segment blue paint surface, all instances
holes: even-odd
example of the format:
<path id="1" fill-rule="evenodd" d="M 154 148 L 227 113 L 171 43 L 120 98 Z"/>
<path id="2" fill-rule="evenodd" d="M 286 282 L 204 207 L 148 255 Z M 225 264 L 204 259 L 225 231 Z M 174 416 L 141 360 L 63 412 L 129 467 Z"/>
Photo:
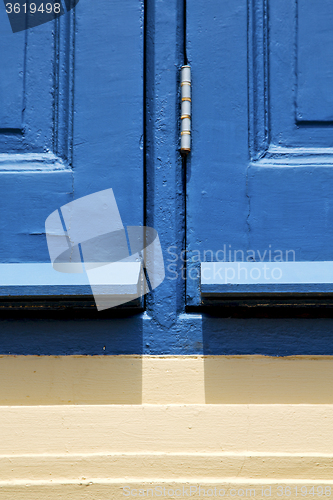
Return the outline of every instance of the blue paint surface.
<path id="1" fill-rule="evenodd" d="M 322 0 L 317 6 L 312 2 L 308 0 L 299 0 L 297 3 L 297 19 L 298 23 L 297 50 L 297 119 L 304 122 L 333 121 L 333 99 L 331 90 L 333 78 L 333 71 L 332 67 L 333 57 L 333 32 L 332 28 L 333 20 L 333 6 L 331 0 Z"/>
<path id="2" fill-rule="evenodd" d="M 0 114 L 0 154 L 0 195 L 2 215 L 0 225 L 0 262 L 49 262 L 44 225 L 49 214 L 72 200 L 108 188 L 113 188 L 124 225 L 143 225 L 143 176 L 144 168 L 142 144 L 143 128 L 143 2 L 126 0 L 122 3 L 104 0 L 97 8 L 88 2 L 55 20 L 18 34 L 11 33 L 5 9 L 0 10 L 2 31 L 0 42 L 3 48 L 0 55 L 2 88 L 1 98 L 6 104 Z M 14 65 L 7 58 L 12 46 Z"/>
<path id="3" fill-rule="evenodd" d="M 246 255 L 250 250 L 257 255 L 268 254 L 268 249 L 278 250 L 284 254 L 289 251 L 294 252 L 296 261 L 331 261 L 333 241 L 333 213 L 332 190 L 333 141 L 332 124 L 326 110 L 333 82 L 330 47 L 333 35 L 327 28 L 333 12 L 331 6 L 323 0 L 320 13 L 313 15 L 313 5 L 306 0 L 299 2 L 260 0 L 215 2 L 213 6 L 195 0 L 187 4 L 187 37 L 188 55 L 193 77 L 193 149 L 190 162 L 191 174 L 187 190 L 187 237 L 189 258 L 204 260 L 204 251 L 212 251 L 214 261 L 224 247 L 232 248 L 231 262 L 235 251 Z M 200 290 L 197 279 L 189 279 L 187 285 L 187 303 L 191 306 L 200 306 Z M 188 276 L 198 263 L 189 261 Z M 298 115 L 302 107 L 304 116 L 301 123 Z M 319 63 L 321 71 L 314 71 Z M 311 111 L 316 105 L 317 114 Z"/>
<path id="4" fill-rule="evenodd" d="M 20 355 L 199 354 L 333 355 L 333 318 L 292 318 L 279 311 L 255 318 L 256 308 L 242 317 L 237 305 L 228 316 L 228 308 L 219 306 L 204 312 L 200 309 L 199 277 L 189 279 L 185 290 L 181 252 L 188 248 L 187 259 L 205 250 L 218 251 L 225 244 L 244 251 L 252 248 L 262 253 L 270 246 L 284 250 L 295 249 L 303 260 L 332 260 L 332 137 L 329 122 L 296 124 L 295 97 L 294 46 L 297 12 L 292 2 L 230 0 L 205 3 L 195 0 L 187 1 L 185 50 L 185 6 L 183 0 L 146 0 L 144 20 L 142 1 L 103 0 L 96 9 L 93 3 L 81 1 L 75 12 L 61 16 L 55 25 L 51 23 L 30 30 L 24 43 L 17 37 L 14 51 L 21 51 L 25 66 L 24 81 L 14 80 L 12 103 L 17 109 L 17 92 L 22 88 L 24 105 L 0 131 L 0 149 L 8 155 L 0 161 L 0 193 L 2 212 L 0 262 L 49 262 L 43 224 L 50 213 L 71 200 L 109 187 L 113 188 L 124 225 L 147 225 L 157 229 L 164 253 L 167 279 L 152 293 L 147 295 L 144 313 L 110 311 L 109 315 L 91 315 L 85 312 L 35 314 L 0 311 L 0 353 Z M 193 83 L 193 151 L 185 162 L 179 152 L 179 69 L 186 62 L 191 63 Z M 170 246 L 178 257 L 170 268 L 172 260 Z M 188 274 L 193 266 L 190 261 L 186 263 Z"/>
<path id="5" fill-rule="evenodd" d="M 39 318 L 5 319 L 0 319 L 0 342 L 2 354 L 23 355 L 97 355 L 142 354 L 158 355 L 162 354 L 181 355 L 204 354 L 209 355 L 260 354 L 274 356 L 301 355 L 333 355 L 333 322 L 331 318 L 307 319 L 291 318 L 287 319 L 271 318 L 220 318 L 205 314 L 201 317 L 197 315 L 181 315 L 168 331 L 167 336 L 157 322 L 143 314 L 125 318 L 99 319 L 90 319 L 77 313 L 70 319 L 53 318 L 47 319 Z"/>

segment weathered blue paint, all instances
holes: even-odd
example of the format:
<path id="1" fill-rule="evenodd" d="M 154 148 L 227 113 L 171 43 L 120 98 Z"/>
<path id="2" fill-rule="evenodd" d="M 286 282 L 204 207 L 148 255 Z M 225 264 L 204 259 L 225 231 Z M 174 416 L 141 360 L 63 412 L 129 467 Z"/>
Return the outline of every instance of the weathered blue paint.
<path id="1" fill-rule="evenodd" d="M 246 0 L 205 3 L 193 0 L 187 4 L 187 53 L 193 76 L 193 152 L 184 163 L 179 153 L 179 68 L 187 62 L 184 52 L 184 0 L 146 0 L 146 30 L 145 57 L 142 53 L 143 20 L 140 2 L 117 2 L 103 1 L 104 10 L 86 2 L 80 2 L 76 11 L 75 82 L 62 83 L 69 91 L 66 103 L 73 101 L 74 111 L 73 140 L 67 140 L 61 125 L 56 153 L 61 166 L 56 172 L 45 159 L 38 172 L 22 168 L 22 162 L 1 178 L 9 180 L 1 199 L 8 218 L 1 229 L 2 236 L 11 231 L 10 216 L 15 228 L 16 262 L 47 257 L 46 248 L 32 238 L 44 238 L 42 226 L 47 215 L 74 197 L 80 197 L 103 188 L 113 187 L 124 225 L 146 224 L 158 230 L 166 261 L 167 273 L 164 283 L 146 297 L 146 312 L 132 315 L 111 311 L 107 315 L 93 316 L 76 310 L 71 314 L 52 313 L 49 317 L 0 313 L 0 353 L 49 355 L 88 354 L 264 354 L 278 356 L 297 354 L 333 354 L 333 318 L 279 318 L 277 313 L 271 318 L 225 318 L 225 309 L 211 308 L 210 314 L 185 310 L 185 283 L 181 276 L 182 261 L 179 257 L 172 269 L 178 276 L 168 270 L 170 259 L 169 246 L 179 255 L 188 246 L 190 257 L 194 250 L 218 250 L 225 243 L 244 250 L 256 244 L 261 251 L 277 230 L 276 240 L 286 245 L 294 242 L 305 248 L 302 259 L 324 260 L 322 245 L 331 241 L 329 222 L 330 206 L 329 192 L 331 151 L 326 148 L 326 167 L 322 166 L 322 151 L 318 149 L 318 137 L 323 137 L 321 146 L 332 147 L 327 140 L 329 129 L 318 125 L 300 133 L 299 144 L 282 140 L 261 159 L 261 154 L 273 132 L 267 128 L 267 68 L 263 47 L 267 47 L 265 30 L 259 25 L 267 16 L 256 4 L 250 4 L 250 23 L 256 21 L 253 36 L 248 39 L 248 11 Z M 67 106 L 59 98 L 56 112 L 72 131 L 71 115 L 66 115 Z M 146 133 L 142 138 L 143 97 L 142 64 L 145 59 Z M 198 278 L 188 282 L 188 304 L 196 304 Z M 311 153 L 291 147 L 305 148 L 313 131 L 316 165 L 310 163 Z M 21 136 L 15 132 L 6 143 L 12 153 L 20 149 Z M 276 131 L 286 120 L 279 111 L 282 101 L 276 99 Z M 293 31 L 286 27 L 275 47 L 291 40 Z M 317 221 L 319 229 L 314 238 L 314 247 L 305 243 L 304 235 L 310 237 Z M 1 255 L 1 262 L 11 261 L 10 243 Z M 41 128 L 42 144 L 48 144 L 48 127 Z M 287 92 L 290 78 L 287 67 L 282 91 Z M 37 137 L 29 151 L 41 152 Z M 248 96 L 250 104 L 250 146 L 248 139 Z M 296 161 L 302 156 L 302 166 L 284 167 Z M 70 17 L 62 16 L 66 21 L 70 38 Z M 270 157 L 274 158 L 267 167 L 261 162 Z M 23 216 L 14 216 L 17 203 Z M 14 184 L 17 192 L 16 199 L 10 194 Z M 287 0 L 277 4 L 288 10 Z M 272 225 L 263 224 L 263 214 Z M 248 65 L 248 45 L 250 49 L 250 69 Z M 185 235 L 185 215 L 189 227 Z M 27 231 L 36 235 L 23 238 Z M 326 241 L 320 230 L 326 230 Z M 144 170 L 142 159 L 145 147 Z"/>
<path id="2" fill-rule="evenodd" d="M 0 262 L 48 262 L 49 258 L 46 244 L 44 223 L 50 213 L 72 200 L 112 186 L 125 225 L 143 224 L 143 152 L 142 147 L 143 125 L 143 1 L 103 1 L 98 8 L 88 3 L 53 21 L 17 34 L 11 32 L 5 9 L 0 10 L 2 32 L 1 37 L 1 80 L 6 82 L 2 89 L 2 100 L 6 103 L 0 116 L 0 180 L 0 193 L 2 214 L 0 225 L 1 244 L 0 249 Z M 7 58 L 12 45 L 13 49 L 12 59 Z"/>
<path id="3" fill-rule="evenodd" d="M 23 86 L 24 53 L 25 35 L 24 33 L 17 34 L 17 36 L 12 38 L 10 50 L 8 50 L 8 40 L 11 34 L 11 29 L 6 15 L 0 15 L 0 40 L 1 62 L 2 66 L 6 68 L 10 73 L 10 77 L 0 79 L 0 125 L 1 129 L 13 129 L 20 130 L 22 125 Z M 3 10 L 2 4 L 1 9 Z"/>
<path id="4" fill-rule="evenodd" d="M 313 3 L 307 0 L 298 0 L 297 4 L 298 12 L 297 65 L 297 120 L 308 122 L 328 122 L 333 120 L 333 98 L 331 90 L 333 77 L 332 63 L 333 43 L 333 32 L 332 28 L 333 18 L 333 4 L 328 0 L 323 0 L 320 5 L 320 8 Z"/>
<path id="5" fill-rule="evenodd" d="M 199 0 L 191 0 L 187 5 L 187 57 L 192 70 L 192 149 L 188 174 L 187 195 L 187 237 L 188 259 L 200 255 L 202 262 L 204 249 L 215 253 L 225 244 L 237 249 L 247 249 L 249 231 L 247 223 L 249 202 L 247 196 L 246 171 L 249 160 L 248 135 L 248 96 L 247 45 L 248 17 L 246 0 L 236 1 L 232 0 L 208 2 L 204 3 Z M 195 278 L 198 273 L 192 272 L 193 279 L 187 281 L 187 304 L 198 305 L 200 301 L 199 276 Z M 190 276 L 192 264 L 188 261 L 187 270 Z"/>
<path id="6" fill-rule="evenodd" d="M 330 61 L 333 32 L 326 29 L 333 14 L 332 6 L 324 0 L 321 12 L 313 16 L 314 8 L 307 0 L 298 2 L 261 0 L 215 2 L 213 7 L 195 0 L 188 3 L 188 55 L 193 77 L 193 148 L 191 160 L 191 176 L 188 187 L 188 216 L 187 235 L 189 258 L 200 255 L 203 262 L 204 250 L 210 250 L 215 257 L 225 246 L 246 253 L 250 249 L 263 255 L 269 249 L 294 252 L 296 261 L 331 261 L 333 257 L 333 203 L 332 199 L 333 173 L 333 138 L 329 107 L 333 77 Z M 199 279 L 189 279 L 187 292 L 189 305 L 200 305 Z M 209 73 L 209 92 L 207 92 L 207 60 L 213 70 Z M 298 292 L 309 292 L 309 285 L 299 286 Z M 195 270 L 196 263 L 188 263 L 188 271 Z M 321 71 L 314 70 L 318 64 Z"/>
<path id="7" fill-rule="evenodd" d="M 144 118 L 143 65 L 144 14 L 143 9 L 143 0 L 127 0 L 120 2 L 116 0 L 103 0 L 98 6 L 93 2 L 85 2 L 81 9 L 81 1 L 75 9 L 75 35 L 74 108 L 73 139 L 73 158 L 74 180 L 73 191 L 75 199 L 106 188 L 112 188 L 117 202 L 124 226 L 142 225 L 144 221 L 143 181 L 144 177 L 143 150 Z"/>
<path id="8" fill-rule="evenodd" d="M 261 354 L 275 356 L 298 355 L 333 355 L 333 345 L 332 318 L 316 319 L 284 318 L 221 318 L 208 315 L 180 315 L 177 322 L 169 330 L 168 343 L 155 322 L 145 314 L 129 317 L 101 318 L 95 317 L 90 319 L 79 311 L 64 319 L 59 313 L 48 319 L 14 316 L 10 319 L 2 317 L 0 325 L 0 342 L 2 354 L 22 355 L 32 354 L 37 355 L 70 355 L 154 354 L 180 354 L 184 355 L 203 354 L 227 355 L 240 354 Z"/>

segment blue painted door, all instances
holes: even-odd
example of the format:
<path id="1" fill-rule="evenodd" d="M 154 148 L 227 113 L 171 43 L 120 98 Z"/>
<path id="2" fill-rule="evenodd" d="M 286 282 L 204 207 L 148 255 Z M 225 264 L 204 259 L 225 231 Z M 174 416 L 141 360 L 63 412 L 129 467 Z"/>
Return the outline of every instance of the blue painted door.
<path id="1" fill-rule="evenodd" d="M 143 1 L 101 0 L 98 5 L 93 2 L 80 2 L 75 9 L 55 20 L 19 33 L 12 33 L 4 6 L 0 10 L 0 192 L 1 208 L 0 237 L 0 263 L 19 263 L 50 262 L 45 235 L 45 221 L 50 213 L 74 199 L 108 188 L 113 188 L 123 224 L 134 225 L 143 224 Z"/>
<path id="2" fill-rule="evenodd" d="M 192 68 L 193 137 L 192 153 L 187 162 L 187 244 L 189 253 L 187 291 L 189 304 L 200 303 L 198 280 L 195 270 L 198 261 L 268 260 L 331 261 L 333 236 L 333 4 L 328 0 L 313 1 L 307 0 L 230 0 L 206 2 L 191 0 L 187 5 L 187 59 Z"/>

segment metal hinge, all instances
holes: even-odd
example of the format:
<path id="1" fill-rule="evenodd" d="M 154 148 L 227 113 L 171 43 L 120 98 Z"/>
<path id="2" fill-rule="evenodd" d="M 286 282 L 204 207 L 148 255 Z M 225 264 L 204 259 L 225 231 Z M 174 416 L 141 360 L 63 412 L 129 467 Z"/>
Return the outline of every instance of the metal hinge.
<path id="1" fill-rule="evenodd" d="M 181 153 L 188 154 L 191 150 L 191 69 L 189 65 L 184 65 L 181 69 Z"/>

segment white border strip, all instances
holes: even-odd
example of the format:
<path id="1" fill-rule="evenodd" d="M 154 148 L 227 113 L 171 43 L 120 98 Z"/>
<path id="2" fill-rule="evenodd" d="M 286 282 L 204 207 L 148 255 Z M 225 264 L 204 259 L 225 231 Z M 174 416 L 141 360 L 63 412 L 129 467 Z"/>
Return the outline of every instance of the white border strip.
<path id="1" fill-rule="evenodd" d="M 51 263 L 29 263 L 25 264 L 0 264 L 0 287 L 13 286 L 74 286 L 90 286 L 89 280 L 86 272 L 78 273 L 65 273 L 54 270 Z M 104 270 L 99 275 L 100 284 L 104 284 L 127 285 L 132 284 L 137 286 L 141 267 L 141 262 L 115 262 L 97 269 Z M 112 283 L 107 281 L 112 274 Z M 110 275 L 110 268 L 112 272 Z"/>
<path id="2" fill-rule="evenodd" d="M 201 262 L 201 285 L 212 285 L 243 284 L 241 285 L 256 284 L 264 285 L 267 284 L 329 284 L 333 283 L 333 261 L 305 262 Z"/>

